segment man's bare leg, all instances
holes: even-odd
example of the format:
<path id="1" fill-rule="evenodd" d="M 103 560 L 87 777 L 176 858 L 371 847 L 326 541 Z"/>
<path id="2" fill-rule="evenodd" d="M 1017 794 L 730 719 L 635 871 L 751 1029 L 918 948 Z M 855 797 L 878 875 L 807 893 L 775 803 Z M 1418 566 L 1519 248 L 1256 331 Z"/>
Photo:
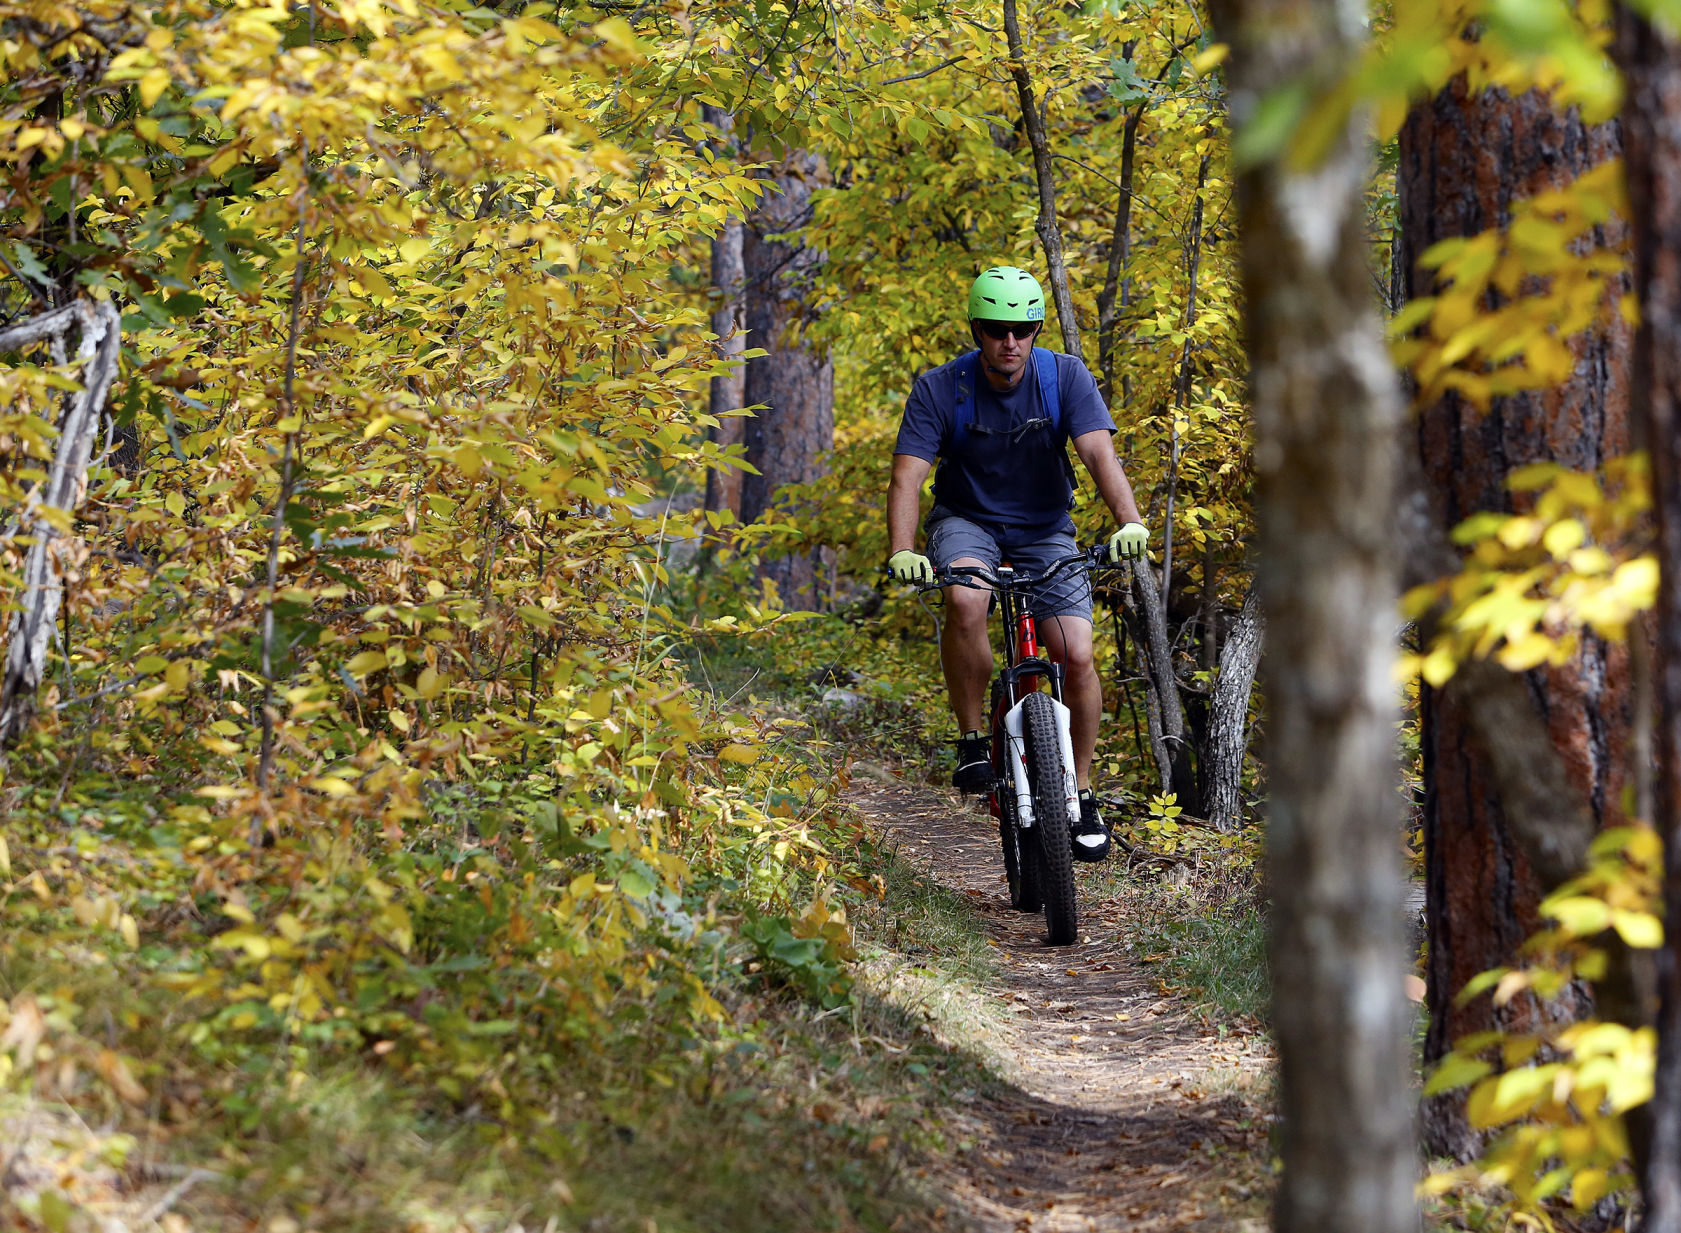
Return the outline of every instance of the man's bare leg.
<path id="1" fill-rule="evenodd" d="M 1102 709 L 1101 683 L 1093 661 L 1093 635 L 1090 621 L 1080 617 L 1062 616 L 1036 622 L 1040 638 L 1053 659 L 1065 667 L 1064 700 L 1071 713 L 1071 734 L 1078 788 L 1088 789 Z"/>
<path id="2" fill-rule="evenodd" d="M 990 592 L 961 586 L 945 587 L 946 608 L 941 641 L 941 656 L 950 702 L 960 733 L 986 730 L 983 718 L 988 683 L 994 665 L 987 626 Z M 973 558 L 956 558 L 950 565 L 984 567 L 984 562 Z"/>

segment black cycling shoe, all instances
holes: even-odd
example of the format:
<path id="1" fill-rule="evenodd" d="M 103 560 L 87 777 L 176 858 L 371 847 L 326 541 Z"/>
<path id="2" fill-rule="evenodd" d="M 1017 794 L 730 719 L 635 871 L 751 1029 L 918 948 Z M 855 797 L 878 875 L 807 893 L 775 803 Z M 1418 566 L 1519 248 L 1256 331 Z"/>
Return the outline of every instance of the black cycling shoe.
<path id="1" fill-rule="evenodd" d="M 957 766 L 952 778 L 952 786 L 966 793 L 979 794 L 986 792 L 992 785 L 995 777 L 990 761 L 990 741 L 984 735 L 962 736 L 956 740 Z"/>
<path id="2" fill-rule="evenodd" d="M 1111 846 L 1109 833 L 1099 811 L 1095 796 L 1089 788 L 1079 792 L 1080 821 L 1071 834 L 1073 856 L 1078 860 L 1089 862 L 1101 862 L 1108 854 Z"/>

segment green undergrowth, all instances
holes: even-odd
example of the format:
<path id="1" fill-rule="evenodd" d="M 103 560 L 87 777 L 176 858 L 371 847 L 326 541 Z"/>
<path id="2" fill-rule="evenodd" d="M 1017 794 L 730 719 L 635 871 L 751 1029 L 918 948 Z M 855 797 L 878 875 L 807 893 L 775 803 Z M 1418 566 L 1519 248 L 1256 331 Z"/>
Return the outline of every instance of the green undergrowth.
<path id="1" fill-rule="evenodd" d="M 1218 1022 L 1258 1024 L 1266 1020 L 1269 997 L 1264 901 L 1255 872 L 1253 836 L 1224 837 L 1184 827 L 1167 833 L 1148 819 L 1118 828 L 1132 853 L 1120 852 L 1105 865 L 1093 893 L 1111 896 L 1119 906 L 1119 933 L 1130 952 L 1156 975 L 1166 991 L 1174 993 L 1203 1015 Z"/>
<path id="2" fill-rule="evenodd" d="M 997 1069 L 1003 1061 L 994 1051 L 999 1029 L 1008 1019 L 1001 1009 L 1006 1003 L 994 992 L 1001 979 L 994 946 L 972 906 L 961 896 L 924 876 L 896 857 L 883 863 L 878 898 L 867 900 L 859 912 L 860 985 L 887 1005 L 896 1006 L 910 1029 L 923 1031 Z"/>
<path id="3" fill-rule="evenodd" d="M 799 715 L 823 741 L 851 753 L 893 766 L 915 779 L 943 783 L 952 770 L 951 725 L 932 626 L 899 613 L 892 632 L 883 632 L 877 620 L 835 615 L 816 616 L 783 629 L 773 650 L 732 638 L 698 637 L 681 651 L 691 681 L 722 700 L 751 696 Z M 889 601 L 920 614 L 914 602 L 901 596 Z"/>
<path id="4" fill-rule="evenodd" d="M 988 945 L 961 900 L 919 878 L 836 809 L 809 816 L 809 842 L 847 858 L 830 863 L 774 860 L 759 842 L 695 857 L 682 896 L 647 890 L 643 915 L 619 942 L 647 980 L 616 976 L 573 1025 L 544 1022 L 566 1003 L 548 1001 L 506 928 L 539 899 L 502 904 L 505 876 L 528 826 L 515 801 L 486 787 L 439 797 L 430 822 L 455 837 L 442 866 L 472 890 L 473 911 L 457 919 L 439 886 L 410 917 L 411 951 L 360 957 L 362 998 L 319 1024 L 264 1016 L 255 988 L 193 994 L 165 977 L 202 964 L 207 946 L 270 962 L 226 887 L 197 892 L 173 879 L 164 835 L 142 836 L 82 806 L 9 828 L 9 932 L 0 942 L 0 990 L 10 1011 L 1 1050 L 0 1124 L 16 1148 L 5 1226 L 82 1233 L 104 1217 L 168 1216 L 167 1229 L 365 1230 L 542 1228 L 610 1233 L 937 1228 L 919 1173 L 926 1158 L 950 1149 L 939 1114 L 948 1093 L 982 1084 L 986 1067 L 960 1045 L 987 1011 L 975 985 L 992 971 Z M 562 826 L 544 842 L 586 870 L 610 857 Z M 500 927 L 501 938 L 474 937 L 468 926 Z"/>

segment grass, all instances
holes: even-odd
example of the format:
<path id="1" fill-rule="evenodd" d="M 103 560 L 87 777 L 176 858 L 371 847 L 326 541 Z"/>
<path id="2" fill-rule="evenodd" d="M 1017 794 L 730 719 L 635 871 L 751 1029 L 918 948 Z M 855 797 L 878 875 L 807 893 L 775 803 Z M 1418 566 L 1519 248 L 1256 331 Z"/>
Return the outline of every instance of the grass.
<path id="1" fill-rule="evenodd" d="M 863 905 L 857 918 L 860 935 L 860 984 L 879 1009 L 915 1029 L 922 1026 L 933 1037 L 995 1068 L 1001 1063 L 993 1048 L 1001 1026 L 1009 1022 L 1002 999 L 991 993 L 1000 978 L 996 952 L 972 906 L 958 894 L 921 875 L 907 863 L 890 854 L 882 862 L 880 897 Z"/>
<path id="2" fill-rule="evenodd" d="M 1193 1005 L 1214 1010 L 1226 1019 L 1265 1018 L 1269 991 L 1266 964 L 1266 922 L 1258 904 L 1248 897 L 1221 898 L 1199 893 L 1201 888 L 1160 886 L 1143 891 L 1135 900 L 1128 938 L 1136 953 Z"/>
<path id="3" fill-rule="evenodd" d="M 1129 867 L 1123 859 L 1112 858 L 1093 879 L 1092 894 L 1114 899 L 1120 906 L 1120 932 L 1124 944 L 1174 992 L 1203 1014 L 1223 1021 L 1266 1020 L 1270 994 L 1266 948 L 1266 920 L 1261 892 L 1245 847 L 1214 842 L 1177 850 L 1172 859 L 1147 861 Z M 1135 848 L 1150 851 L 1148 833 L 1129 833 L 1124 826 L 1118 829 Z"/>

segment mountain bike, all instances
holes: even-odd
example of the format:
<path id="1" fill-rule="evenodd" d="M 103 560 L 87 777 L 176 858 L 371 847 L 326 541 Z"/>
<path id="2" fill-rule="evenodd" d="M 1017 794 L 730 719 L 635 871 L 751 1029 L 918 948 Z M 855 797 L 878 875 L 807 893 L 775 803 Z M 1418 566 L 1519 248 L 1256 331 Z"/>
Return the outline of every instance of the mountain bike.
<path id="1" fill-rule="evenodd" d="M 1069 945 L 1077 939 L 1078 920 L 1071 837 L 1079 810 L 1069 711 L 1063 701 L 1064 669 L 1039 652 L 1036 624 L 1028 603 L 1031 592 L 1072 570 L 1092 572 L 1106 567 L 1106 549 L 1101 545 L 1056 559 L 1037 577 L 1018 574 L 1007 562 L 994 570 L 969 566 L 948 566 L 936 571 L 933 582 L 917 586 L 919 594 L 950 585 L 993 591 L 1002 626 L 1004 646 L 1003 665 L 992 682 L 989 707 L 993 785 L 987 795 L 990 814 L 997 819 L 1011 907 L 1023 912 L 1044 912 L 1051 945 Z"/>

